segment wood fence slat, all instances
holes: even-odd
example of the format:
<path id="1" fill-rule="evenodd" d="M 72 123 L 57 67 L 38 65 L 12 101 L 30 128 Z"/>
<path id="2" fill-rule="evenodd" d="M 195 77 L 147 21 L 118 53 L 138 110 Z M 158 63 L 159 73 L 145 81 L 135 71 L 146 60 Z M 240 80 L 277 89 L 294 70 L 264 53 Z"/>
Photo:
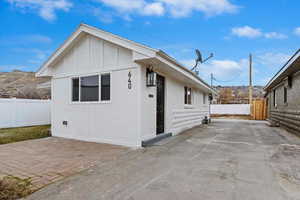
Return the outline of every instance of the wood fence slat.
<path id="1" fill-rule="evenodd" d="M 251 115 L 253 120 L 265 120 L 267 116 L 267 107 L 266 100 L 254 100 L 252 101 L 251 110 Z"/>

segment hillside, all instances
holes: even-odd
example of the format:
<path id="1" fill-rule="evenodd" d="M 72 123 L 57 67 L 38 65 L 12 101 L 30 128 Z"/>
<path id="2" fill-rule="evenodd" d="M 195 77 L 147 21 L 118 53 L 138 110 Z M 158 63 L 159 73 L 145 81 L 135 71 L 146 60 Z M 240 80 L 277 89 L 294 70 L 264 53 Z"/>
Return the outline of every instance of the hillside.
<path id="1" fill-rule="evenodd" d="M 227 104 L 233 104 L 248 103 L 249 101 L 249 90 L 248 86 L 217 86 L 216 88 L 219 93 L 219 96 L 216 103 Z M 264 93 L 263 86 L 253 86 L 253 98 L 255 99 L 259 99 L 264 98 Z"/>
<path id="2" fill-rule="evenodd" d="M 38 86 L 41 84 L 49 82 L 50 78 L 36 78 L 34 72 L 27 72 L 16 70 L 15 71 L 9 72 L 0 72 L 0 98 L 12 98 L 14 97 L 19 98 L 40 99 L 45 99 L 50 98 L 51 94 L 50 88 L 39 88 Z"/>

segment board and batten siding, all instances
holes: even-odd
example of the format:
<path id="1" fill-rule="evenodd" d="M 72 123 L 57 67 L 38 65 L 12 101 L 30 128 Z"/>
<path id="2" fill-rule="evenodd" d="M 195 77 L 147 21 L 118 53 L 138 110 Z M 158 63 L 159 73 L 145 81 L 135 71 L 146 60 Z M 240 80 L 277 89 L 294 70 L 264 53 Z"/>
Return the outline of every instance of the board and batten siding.
<path id="1" fill-rule="evenodd" d="M 53 101 L 52 108 L 52 132 L 54 136 L 70 138 L 88 141 L 108 143 L 130 146 L 140 146 L 141 141 L 137 125 L 139 120 L 137 91 L 139 90 L 138 78 L 139 72 L 138 65 L 132 61 L 132 51 L 113 44 L 89 35 L 85 35 L 81 40 L 72 47 L 52 69 L 51 73 L 53 74 L 52 83 L 52 97 Z M 78 76 L 84 76 L 98 74 L 104 72 L 111 72 L 111 102 L 85 102 L 75 103 L 71 102 L 71 77 Z M 132 89 L 128 90 L 128 76 L 129 70 L 131 73 Z M 67 125 L 62 124 L 63 121 L 68 121 Z"/>

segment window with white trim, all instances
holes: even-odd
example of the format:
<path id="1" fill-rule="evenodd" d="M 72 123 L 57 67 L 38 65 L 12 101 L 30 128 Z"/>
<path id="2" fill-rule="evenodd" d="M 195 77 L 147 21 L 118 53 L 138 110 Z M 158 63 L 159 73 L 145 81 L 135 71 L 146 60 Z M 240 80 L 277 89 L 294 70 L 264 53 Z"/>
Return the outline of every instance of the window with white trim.
<path id="1" fill-rule="evenodd" d="M 106 101 L 110 101 L 110 90 L 111 80 L 109 72 L 104 74 L 98 75 L 85 76 L 77 77 L 72 78 L 72 102 L 93 102 Z"/>
<path id="2" fill-rule="evenodd" d="M 188 87 L 184 87 L 184 104 L 189 105 L 193 104 L 192 103 L 192 89 Z"/>

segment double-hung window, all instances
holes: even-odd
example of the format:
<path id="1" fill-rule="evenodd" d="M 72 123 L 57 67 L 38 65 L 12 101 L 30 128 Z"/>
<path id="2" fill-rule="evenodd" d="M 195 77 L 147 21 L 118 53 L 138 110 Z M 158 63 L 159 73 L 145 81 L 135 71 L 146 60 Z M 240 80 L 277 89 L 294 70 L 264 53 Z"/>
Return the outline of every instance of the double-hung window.
<path id="1" fill-rule="evenodd" d="M 191 105 L 192 103 L 192 89 L 188 87 L 184 87 L 184 103 L 187 105 Z"/>
<path id="2" fill-rule="evenodd" d="M 72 102 L 93 102 L 106 101 L 110 101 L 110 74 L 108 73 L 106 74 L 88 76 L 84 76 L 72 78 Z"/>

